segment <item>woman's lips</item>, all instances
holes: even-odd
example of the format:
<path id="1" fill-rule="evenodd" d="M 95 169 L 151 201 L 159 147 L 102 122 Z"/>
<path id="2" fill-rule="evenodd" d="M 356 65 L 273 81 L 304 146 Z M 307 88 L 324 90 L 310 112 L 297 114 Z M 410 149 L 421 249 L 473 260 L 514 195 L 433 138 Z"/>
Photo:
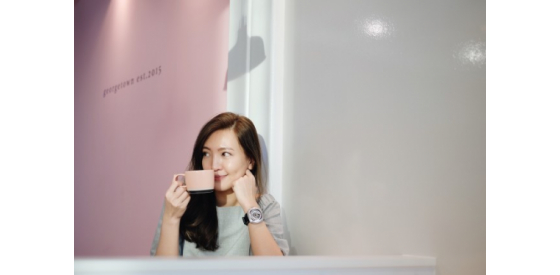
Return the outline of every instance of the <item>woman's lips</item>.
<path id="1" fill-rule="evenodd" d="M 220 175 L 222 176 L 218 175 L 215 175 L 214 178 L 215 181 L 221 181 L 224 177 L 225 179 L 226 175 Z"/>

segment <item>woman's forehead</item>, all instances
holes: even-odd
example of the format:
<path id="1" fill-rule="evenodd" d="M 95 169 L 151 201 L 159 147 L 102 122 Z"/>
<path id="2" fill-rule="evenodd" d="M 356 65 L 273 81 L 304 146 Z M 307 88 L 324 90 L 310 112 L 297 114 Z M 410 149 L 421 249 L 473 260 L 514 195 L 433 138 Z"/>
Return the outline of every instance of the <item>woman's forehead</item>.
<path id="1" fill-rule="evenodd" d="M 235 150 L 239 150 L 240 146 L 237 136 L 232 129 L 224 129 L 222 130 L 218 130 L 211 134 L 209 138 L 205 141 L 204 147 L 213 150 L 226 149 Z"/>

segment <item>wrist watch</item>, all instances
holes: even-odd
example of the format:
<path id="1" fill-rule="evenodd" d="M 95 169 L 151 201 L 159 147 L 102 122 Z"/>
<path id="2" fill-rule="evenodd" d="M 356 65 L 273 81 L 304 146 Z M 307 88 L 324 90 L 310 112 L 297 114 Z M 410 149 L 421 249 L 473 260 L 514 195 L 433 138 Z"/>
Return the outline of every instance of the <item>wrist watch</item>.
<path id="1" fill-rule="evenodd" d="M 257 224 L 262 222 L 263 220 L 263 214 L 261 209 L 256 207 L 252 207 L 254 208 L 250 208 L 246 214 L 242 218 L 244 224 L 248 226 L 249 223 L 252 223 Z"/>

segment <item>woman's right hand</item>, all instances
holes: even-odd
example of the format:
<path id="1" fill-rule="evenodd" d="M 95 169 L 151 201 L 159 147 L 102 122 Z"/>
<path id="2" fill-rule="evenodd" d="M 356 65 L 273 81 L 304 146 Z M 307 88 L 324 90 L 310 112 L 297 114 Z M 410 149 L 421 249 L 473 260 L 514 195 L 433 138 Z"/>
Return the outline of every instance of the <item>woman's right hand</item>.
<path id="1" fill-rule="evenodd" d="M 182 183 L 178 181 L 178 176 L 181 174 L 175 174 L 172 181 L 171 185 L 166 193 L 166 197 L 164 214 L 164 218 L 168 219 L 168 221 L 175 222 L 179 223 L 182 216 L 186 210 L 188 204 L 191 198 L 188 192 L 182 187 Z"/>

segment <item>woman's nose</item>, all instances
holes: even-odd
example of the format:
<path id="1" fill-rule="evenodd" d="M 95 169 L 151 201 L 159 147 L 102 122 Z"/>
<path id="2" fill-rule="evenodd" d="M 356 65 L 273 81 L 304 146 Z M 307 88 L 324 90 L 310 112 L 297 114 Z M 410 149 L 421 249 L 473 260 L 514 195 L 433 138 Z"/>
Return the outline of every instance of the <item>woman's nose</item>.
<path id="1" fill-rule="evenodd" d="M 219 170 L 221 167 L 221 163 L 220 158 L 213 158 L 212 161 L 212 169 L 215 170 Z"/>

